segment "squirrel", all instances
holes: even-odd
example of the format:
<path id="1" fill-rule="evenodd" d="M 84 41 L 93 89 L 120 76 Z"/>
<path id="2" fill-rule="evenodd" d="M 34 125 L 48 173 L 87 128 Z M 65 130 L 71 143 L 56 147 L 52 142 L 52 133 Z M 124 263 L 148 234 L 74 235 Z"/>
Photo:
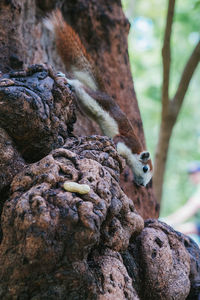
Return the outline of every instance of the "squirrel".
<path id="1" fill-rule="evenodd" d="M 127 163 L 131 167 L 134 177 L 134 182 L 140 186 L 146 186 L 152 177 L 153 171 L 149 152 L 143 149 L 141 142 L 135 133 L 132 125 L 117 103 L 108 95 L 101 90 L 105 90 L 100 74 L 91 57 L 87 52 L 78 35 L 71 26 L 66 23 L 62 15 L 61 11 L 58 9 L 51 13 L 44 21 L 46 27 L 53 32 L 56 44 L 56 48 L 66 68 L 66 70 L 72 74 L 73 79 L 66 78 L 68 85 L 72 87 L 77 97 L 80 106 L 88 117 L 97 122 L 104 134 L 113 139 L 119 154 L 125 158 Z M 58 76 L 66 76 L 59 72 Z"/>

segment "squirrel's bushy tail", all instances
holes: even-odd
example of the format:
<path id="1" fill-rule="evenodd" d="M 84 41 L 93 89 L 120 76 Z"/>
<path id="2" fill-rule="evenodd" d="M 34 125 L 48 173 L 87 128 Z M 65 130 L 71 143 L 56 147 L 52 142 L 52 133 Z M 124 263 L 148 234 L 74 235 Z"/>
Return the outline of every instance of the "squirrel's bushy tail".
<path id="1" fill-rule="evenodd" d="M 57 9 L 50 14 L 44 21 L 45 26 L 50 30 L 54 32 L 56 45 L 57 50 L 62 59 L 62 60 L 65 65 L 67 71 L 73 73 L 74 77 L 78 79 L 85 84 L 94 89 L 96 89 L 96 83 L 95 76 L 93 71 L 94 67 L 93 62 L 90 56 L 89 56 L 78 35 L 73 29 L 73 28 L 64 21 L 61 11 Z"/>

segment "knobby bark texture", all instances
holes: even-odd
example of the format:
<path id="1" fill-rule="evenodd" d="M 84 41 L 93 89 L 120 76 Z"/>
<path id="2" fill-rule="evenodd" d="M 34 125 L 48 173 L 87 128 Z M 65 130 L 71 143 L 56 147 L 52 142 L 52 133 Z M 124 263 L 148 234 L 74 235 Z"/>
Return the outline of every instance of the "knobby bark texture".
<path id="1" fill-rule="evenodd" d="M 11 162 L 12 167 L 5 170 L 1 186 L 1 201 L 4 205 L 1 218 L 0 271 L 0 299 L 13 299 L 125 299 L 135 300 L 156 299 L 198 299 L 200 287 L 200 251 L 192 240 L 176 232 L 165 224 L 152 220 L 145 223 L 143 219 L 137 212 L 132 200 L 124 193 L 119 184 L 120 174 L 126 162 L 119 156 L 113 143 L 109 138 L 100 136 L 72 137 L 71 132 L 74 121 L 74 94 L 68 87 L 64 78 L 58 78 L 51 68 L 40 65 L 35 65 L 24 71 L 4 74 L 0 81 L 0 95 L 4 110 L 0 116 L 2 143 L 1 152 L 5 167 Z M 90 191 L 86 194 L 68 192 L 63 188 L 66 180 L 89 185 Z M 31 134 L 27 134 L 30 125 L 32 129 Z M 44 153 L 44 139 L 46 143 L 46 153 Z M 56 126 L 58 119 L 60 126 Z M 35 132 L 39 133 L 35 139 Z"/>
<path id="2" fill-rule="evenodd" d="M 69 90 L 65 85 L 57 80 L 51 68 L 47 68 L 41 65 L 35 65 L 24 71 L 18 71 L 3 75 L 0 79 L 0 124 L 1 128 L 0 133 L 0 162 L 1 166 L 0 171 L 0 180 L 1 200 L 0 207 L 2 211 L 3 204 L 8 195 L 8 190 L 13 177 L 28 163 L 34 162 L 39 160 L 46 155 L 53 149 L 63 145 L 65 140 L 71 133 L 75 120 L 74 103 L 72 93 L 63 94 L 65 90 Z"/>
<path id="3" fill-rule="evenodd" d="M 57 77 L 56 72 L 46 65 L 33 65 L 18 72 L 19 66 L 44 61 L 48 58 L 55 66 L 59 67 L 59 59 L 53 55 L 53 41 L 44 32 L 39 15 L 53 7 L 53 1 L 14 1 L 0 2 L 1 31 L 5 30 L 10 37 L 9 45 L 1 40 L 0 117 L 0 161 L 1 165 L 0 178 L 1 214 L 0 275 L 0 299 L 13 299 L 142 299 L 198 299 L 200 283 L 199 273 L 200 265 L 200 256 L 199 249 L 191 240 L 158 221 L 152 220 L 145 223 L 137 211 L 133 199 L 139 199 L 141 211 L 147 210 L 146 216 L 157 215 L 151 189 L 133 189 L 132 200 L 121 187 L 120 174 L 125 166 L 125 161 L 119 156 L 113 143 L 109 138 L 91 134 L 88 127 L 87 136 L 81 136 L 81 123 L 84 129 L 88 120 L 81 118 L 75 132 L 78 136 L 73 136 L 73 126 L 76 120 L 75 94 L 68 87 L 64 78 Z M 68 192 L 62 187 L 66 180 L 89 185 L 91 191 L 85 195 Z M 77 24 L 77 31 L 82 14 L 86 16 L 86 2 L 74 1 L 74 13 L 79 8 L 80 17 Z M 110 60 L 112 67 L 107 70 L 116 72 L 115 67 L 121 64 L 120 53 Z M 88 11 L 88 20 L 92 20 L 91 15 L 97 5 L 96 1 L 91 1 Z M 85 31 L 83 37 L 91 52 L 95 49 Z M 98 54 L 101 59 L 109 62 L 109 51 L 113 51 L 111 46 L 102 55 Z M 120 7 L 118 2 L 109 2 L 110 14 Z M 64 6 L 63 11 L 68 7 L 68 12 L 73 17 L 73 7 L 69 0 Z M 105 80 L 110 80 L 110 85 L 116 86 L 104 69 Z M 101 17 L 107 20 L 108 16 L 102 5 Z M 134 92 L 124 73 L 129 93 Z M 140 120 L 137 132 L 142 132 Z M 102 30 L 98 22 L 95 29 Z M 121 20 L 115 23 L 121 28 Z M 150 206 L 154 212 L 148 213 Z M 26 40 L 21 39 L 25 34 Z M 136 112 L 136 121 L 139 116 Z M 144 205 L 140 202 L 144 199 Z"/>
<path id="4" fill-rule="evenodd" d="M 128 55 L 127 37 L 129 29 L 129 24 L 122 11 L 121 5 L 120 1 L 91 1 L 79 0 L 77 1 L 65 1 L 61 6 L 63 14 L 68 23 L 70 23 L 80 36 L 83 43 L 95 62 L 100 71 L 107 91 L 119 104 L 131 121 L 143 144 L 145 144 L 141 119 L 131 76 Z M 58 55 L 56 52 L 54 39 L 52 33 L 47 30 L 42 23 L 43 19 L 59 1 L 36 1 L 32 0 L 26 1 L 13 1 L 2 1 L 0 5 L 0 28 L 1 32 L 0 37 L 0 53 L 1 71 L 15 70 L 34 63 L 42 63 L 47 62 L 59 71 L 65 71 Z M 150 182 L 146 189 L 136 186 L 133 182 L 132 173 L 128 166 L 121 176 L 121 185 L 126 193 L 134 202 L 138 210 L 144 218 L 157 217 L 159 211 Z M 74 130 L 75 135 L 82 135 L 101 134 L 100 130 L 97 125 L 86 117 L 78 113 L 77 120 Z"/>

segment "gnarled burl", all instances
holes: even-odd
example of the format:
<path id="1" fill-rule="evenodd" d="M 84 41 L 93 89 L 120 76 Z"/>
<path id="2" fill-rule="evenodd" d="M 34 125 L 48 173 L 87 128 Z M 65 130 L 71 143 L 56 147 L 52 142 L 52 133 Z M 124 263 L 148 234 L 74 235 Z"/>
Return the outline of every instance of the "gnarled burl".
<path id="1" fill-rule="evenodd" d="M 95 136 L 90 138 L 71 139 L 61 148 L 52 151 L 49 155 L 37 162 L 25 167 L 12 181 L 9 200 L 5 203 L 2 218 L 3 239 L 1 245 L 0 256 L 2 297 L 6 299 L 7 295 L 11 297 L 27 294 L 30 298 L 40 299 L 42 298 L 55 299 L 57 294 L 60 299 L 94 299 L 99 294 L 111 294 L 107 289 L 112 291 L 113 295 L 119 295 L 119 299 L 123 299 L 124 292 L 128 293 L 130 300 L 135 291 L 131 284 L 131 279 L 128 274 L 119 253 L 127 248 L 132 234 L 138 234 L 143 228 L 143 220 L 136 212 L 132 202 L 124 193 L 118 184 L 120 169 L 123 163 L 110 140 L 102 137 Z M 63 188 L 64 181 L 73 181 L 90 185 L 90 192 L 85 195 L 67 192 Z M 109 280 L 103 284 L 98 278 L 98 268 L 102 269 L 101 274 L 106 278 L 108 269 L 116 287 L 119 283 L 121 285 L 114 290 Z M 93 251 L 101 251 L 98 255 L 92 255 Z M 78 146 L 78 151 L 72 150 Z"/>
<path id="2" fill-rule="evenodd" d="M 126 163 L 118 154 L 113 143 L 109 138 L 100 136 L 73 137 L 71 133 L 74 121 L 75 95 L 50 68 L 38 65 L 29 67 L 26 71 L 3 75 L 0 82 L 0 93 L 2 109 L 0 113 L 0 146 L 1 180 L 0 184 L 1 202 L 3 209 L 1 220 L 2 232 L 0 248 L 0 299 L 92 299 L 169 300 L 198 299 L 200 287 L 200 249 L 189 238 L 178 233 L 165 224 L 154 220 L 147 221 L 144 229 L 144 222 L 135 209 L 134 204 L 120 187 L 119 176 Z M 91 189 L 86 195 L 65 191 L 63 184 L 70 181 L 88 185 Z"/>
<path id="3" fill-rule="evenodd" d="M 73 99 L 74 97 L 70 91 L 56 76 L 52 69 L 41 65 L 33 65 L 25 71 L 11 72 L 8 74 L 1 74 L 0 81 L 0 195 L 1 199 L 0 204 L 0 215 L 3 204 L 9 192 L 9 186 L 14 176 L 29 162 L 36 161 L 48 154 L 51 150 L 64 144 L 66 137 L 70 136 L 75 119 Z"/>
<path id="4" fill-rule="evenodd" d="M 51 69 L 41 65 L 33 65 L 25 71 L 12 72 L 1 77 L 0 84 L 0 125 L 10 136 L 23 157 L 28 162 L 32 162 L 41 158 L 49 153 L 53 149 L 63 145 L 66 138 L 72 130 L 72 126 L 74 121 L 73 98 L 72 94 L 66 85 L 57 79 L 56 81 L 56 76 Z"/>

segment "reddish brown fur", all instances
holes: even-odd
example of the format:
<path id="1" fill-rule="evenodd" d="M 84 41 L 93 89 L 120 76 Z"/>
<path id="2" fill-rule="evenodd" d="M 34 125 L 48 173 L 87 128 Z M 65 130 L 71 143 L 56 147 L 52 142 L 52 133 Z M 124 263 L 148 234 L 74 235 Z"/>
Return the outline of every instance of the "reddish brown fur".
<path id="1" fill-rule="evenodd" d="M 105 90 L 103 82 L 98 70 L 94 64 L 94 63 L 90 56 L 87 52 L 80 39 L 78 34 L 73 30 L 73 28 L 64 21 L 61 11 L 57 9 L 50 15 L 50 20 L 53 24 L 55 33 L 55 37 L 57 50 L 62 59 L 67 71 L 71 71 L 71 67 L 76 67 L 80 71 L 87 71 L 101 90 Z"/>
<path id="2" fill-rule="evenodd" d="M 62 59 L 65 64 L 67 70 L 70 70 L 72 66 L 76 66 L 78 69 L 82 68 L 81 63 L 83 61 L 86 54 L 85 49 L 82 45 L 79 38 L 75 33 L 70 26 L 65 23 L 63 23 L 61 27 L 57 26 L 55 26 L 56 39 L 56 45 L 59 53 Z"/>
<path id="3" fill-rule="evenodd" d="M 64 20 L 60 10 L 55 10 L 52 14 L 51 16 L 51 20 L 54 26 L 56 42 L 57 49 L 63 60 L 63 61 L 66 65 L 67 69 L 70 69 L 72 65 L 76 65 L 78 67 L 83 68 L 83 64 L 79 66 L 80 61 L 85 60 L 91 61 L 91 59 L 87 53 L 85 48 L 81 42 L 79 37 L 72 28 L 72 27 L 67 24 Z"/>
<path id="4" fill-rule="evenodd" d="M 62 15 L 60 10 L 55 10 L 52 14 L 50 18 L 51 22 L 53 23 L 55 34 L 56 45 L 58 52 L 62 59 L 65 65 L 67 71 L 71 71 L 71 67 L 76 67 L 80 71 L 84 71 L 88 72 L 95 82 L 102 86 L 102 82 L 99 75 L 98 71 L 95 66 L 93 61 L 90 56 L 87 52 L 80 39 L 78 34 L 74 31 L 72 27 L 65 22 Z"/>

